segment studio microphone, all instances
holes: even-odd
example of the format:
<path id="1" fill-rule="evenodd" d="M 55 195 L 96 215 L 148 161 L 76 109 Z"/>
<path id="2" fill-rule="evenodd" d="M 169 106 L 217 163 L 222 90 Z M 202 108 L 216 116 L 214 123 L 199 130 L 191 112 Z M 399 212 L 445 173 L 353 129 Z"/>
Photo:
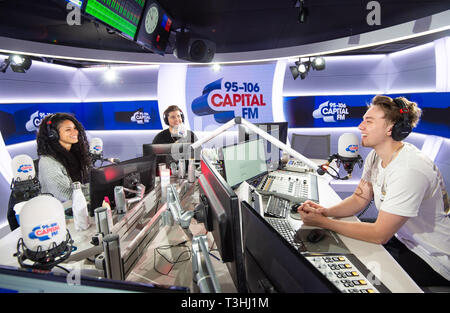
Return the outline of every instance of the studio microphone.
<path id="1" fill-rule="evenodd" d="M 181 138 L 183 138 L 187 136 L 187 130 L 184 124 L 180 124 L 173 127 L 173 132 L 171 132 L 172 137 Z"/>
<path id="2" fill-rule="evenodd" d="M 36 269 L 49 270 L 59 263 L 67 259 L 71 255 L 73 241 L 66 226 L 63 204 L 55 198 L 49 195 L 39 195 L 25 203 L 20 213 L 21 231 L 21 238 L 18 240 L 16 256 L 21 267 Z"/>
<path id="3" fill-rule="evenodd" d="M 92 139 L 89 146 L 89 152 L 92 160 L 92 164 L 94 167 L 94 165 L 97 161 L 101 161 L 102 163 L 105 161 L 112 163 L 120 163 L 120 160 L 116 158 L 104 158 L 103 155 L 103 142 L 101 138 L 95 137 L 96 138 L 92 138 Z"/>
<path id="4" fill-rule="evenodd" d="M 10 187 L 14 198 L 16 203 L 28 200 L 40 194 L 40 184 L 38 178 L 36 177 L 36 173 L 33 161 L 31 157 L 25 154 L 21 154 L 16 156 L 12 159 L 11 164 L 13 175 L 13 179 Z"/>
<path id="5" fill-rule="evenodd" d="M 355 134 L 351 133 L 344 133 L 339 137 L 338 144 L 338 153 L 330 156 L 326 164 L 320 166 L 317 172 L 322 175 L 326 172 L 328 173 L 329 164 L 335 159 L 338 167 L 342 164 L 347 173 L 347 176 L 341 178 L 340 175 L 334 176 L 329 173 L 333 178 L 344 180 L 348 179 L 352 177 L 352 172 L 355 164 L 358 164 L 361 169 L 363 162 L 362 158 L 359 154 L 359 142 L 358 138 Z"/>

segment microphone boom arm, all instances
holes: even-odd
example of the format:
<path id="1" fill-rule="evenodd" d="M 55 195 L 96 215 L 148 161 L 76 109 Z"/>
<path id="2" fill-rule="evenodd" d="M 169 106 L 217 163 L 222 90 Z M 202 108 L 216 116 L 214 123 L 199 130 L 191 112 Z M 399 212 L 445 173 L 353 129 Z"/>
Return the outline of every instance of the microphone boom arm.
<path id="1" fill-rule="evenodd" d="M 319 169 L 318 165 L 301 154 L 271 135 L 256 126 L 255 125 L 239 116 L 238 116 L 233 119 L 229 121 L 215 130 L 209 135 L 197 141 L 191 145 L 192 149 L 196 149 L 213 138 L 237 124 L 241 124 L 245 126 L 252 131 L 256 133 L 277 147 L 288 153 L 291 156 L 302 161 L 302 162 L 315 171 Z"/>

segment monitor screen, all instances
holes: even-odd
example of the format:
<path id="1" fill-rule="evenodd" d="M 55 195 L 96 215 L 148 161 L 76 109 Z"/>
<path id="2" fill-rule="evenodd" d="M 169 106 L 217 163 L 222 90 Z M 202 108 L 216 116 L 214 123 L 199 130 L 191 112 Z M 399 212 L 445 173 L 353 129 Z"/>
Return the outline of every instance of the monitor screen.
<path id="1" fill-rule="evenodd" d="M 244 265 L 246 277 L 246 282 L 249 292 L 254 293 L 274 292 L 285 293 L 290 293 L 309 292 L 307 293 L 339 292 L 339 290 L 302 255 L 292 246 L 274 229 L 265 220 L 261 215 L 246 202 L 241 201 L 242 227 L 243 246 L 244 254 Z"/>
<path id="2" fill-rule="evenodd" d="M 157 54 L 164 55 L 171 30 L 173 20 L 164 9 L 160 6 L 158 2 L 151 0 L 147 0 L 144 12 L 136 34 L 136 42 L 145 48 Z"/>
<path id="3" fill-rule="evenodd" d="M 237 196 L 219 173 L 212 163 L 205 157 L 202 156 L 201 165 L 202 174 L 199 178 L 199 194 L 204 208 L 205 228 L 211 232 L 223 263 L 225 262 L 238 292 L 246 292 L 245 281 L 245 275 L 243 272 L 243 267 L 239 210 L 239 201 Z"/>
<path id="4" fill-rule="evenodd" d="M 136 189 L 133 185 L 133 182 L 138 181 L 146 187 L 145 192 L 147 193 L 153 190 L 155 182 L 155 159 L 151 155 L 137 158 L 121 162 L 122 163 L 108 165 L 100 168 L 92 168 L 90 174 L 90 215 L 92 216 L 95 209 L 101 206 L 105 196 L 108 196 L 112 206 L 115 206 L 114 195 L 114 186 L 123 186 L 127 188 L 135 190 Z"/>
<path id="5" fill-rule="evenodd" d="M 288 122 L 270 122 L 266 123 L 254 123 L 254 125 L 271 135 L 285 144 L 287 143 L 288 131 Z M 268 157 L 267 161 L 278 167 L 280 159 L 280 154 L 281 150 L 268 141 L 266 140 L 264 143 L 266 153 Z M 239 125 L 238 132 L 238 137 L 240 143 L 251 140 L 259 139 L 261 137 L 259 135 L 253 132 L 243 125 Z"/>
<path id="6" fill-rule="evenodd" d="M 131 40 L 133 40 L 136 34 L 138 25 L 142 15 L 145 3 L 145 0 L 87 0 L 85 12 L 102 22 L 109 27 L 118 31 L 124 36 Z"/>
<path id="7" fill-rule="evenodd" d="M 259 175 L 267 173 L 268 169 L 266 161 L 266 155 L 264 149 L 264 139 L 258 139 L 228 146 L 222 148 L 225 176 L 227 183 L 234 188 L 244 181 L 255 177 Z"/>
<path id="8" fill-rule="evenodd" d="M 196 160 L 200 160 L 200 147 L 194 151 L 191 148 L 192 143 L 172 143 L 170 144 L 143 144 L 143 156 L 152 156 L 156 158 L 155 166 L 161 163 L 165 163 L 168 168 L 170 167 L 170 163 L 174 162 L 177 163 L 181 159 L 190 160 L 188 159 L 193 158 Z"/>
<path id="9" fill-rule="evenodd" d="M 5 293 L 119 293 L 136 292 L 159 293 L 163 292 L 182 293 L 188 293 L 190 288 L 178 286 L 171 286 L 125 281 L 113 280 L 104 278 L 90 277 L 81 275 L 73 282 L 70 274 L 60 273 L 46 273 L 30 271 L 13 267 L 4 266 L 0 265 L 0 292 Z"/>
<path id="10" fill-rule="evenodd" d="M 87 0 L 61 0 L 57 1 L 60 2 L 66 9 L 67 7 L 67 3 L 70 3 L 81 9 L 83 8 L 83 3 Z"/>

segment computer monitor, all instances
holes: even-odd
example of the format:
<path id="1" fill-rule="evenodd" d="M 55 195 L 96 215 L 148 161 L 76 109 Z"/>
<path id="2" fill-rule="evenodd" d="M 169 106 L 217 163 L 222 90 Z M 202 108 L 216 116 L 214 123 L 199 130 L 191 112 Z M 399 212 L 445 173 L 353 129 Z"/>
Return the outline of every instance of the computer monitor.
<path id="1" fill-rule="evenodd" d="M 164 55 L 167 44 L 169 40 L 169 36 L 172 28 L 173 20 L 159 3 L 153 0 L 147 0 L 146 2 L 144 11 L 136 33 L 136 42 L 143 47 L 157 54 Z"/>
<path id="2" fill-rule="evenodd" d="M 243 265 L 241 239 L 240 232 L 239 199 L 208 158 L 202 155 L 201 166 L 202 175 L 199 178 L 199 193 L 203 209 L 205 228 L 212 233 L 213 237 L 222 261 L 226 264 L 235 286 L 238 292 L 246 292 L 245 281 L 245 275 L 243 271 Z"/>
<path id="3" fill-rule="evenodd" d="M 109 28 L 116 31 L 121 35 L 127 39 L 134 40 L 141 17 L 144 9 L 145 1 L 143 0 L 87 0 L 85 7 L 85 12 L 89 18 L 91 16 L 94 18 L 104 24 Z"/>
<path id="4" fill-rule="evenodd" d="M 292 246 L 274 229 L 270 225 L 260 214 L 245 201 L 241 201 L 242 230 L 244 257 L 244 268 L 246 276 L 246 284 L 249 292 L 254 293 L 274 292 L 285 293 L 298 293 L 302 292 L 313 293 L 340 292 L 339 290 L 303 256 Z"/>
<path id="5" fill-rule="evenodd" d="M 172 143 L 170 144 L 143 144 L 143 156 L 151 156 L 156 157 L 155 166 L 161 163 L 165 163 L 167 167 L 170 167 L 170 163 L 174 162 L 177 163 L 181 159 L 190 160 L 188 159 L 193 158 L 196 160 L 200 160 L 200 147 L 194 151 L 191 147 L 192 143 Z"/>
<path id="6" fill-rule="evenodd" d="M 224 166 L 225 178 L 227 182 L 233 189 L 244 181 L 267 173 L 268 169 L 266 161 L 266 156 L 264 148 L 264 139 L 258 139 L 235 144 L 221 148 Z"/>
<path id="7" fill-rule="evenodd" d="M 85 276 L 81 275 L 75 279 L 64 273 L 46 273 L 30 271 L 14 267 L 0 265 L 0 292 L 7 293 L 117 293 L 136 292 L 159 293 L 189 293 L 189 288 L 180 286 L 173 286 L 115 280 Z"/>
<path id="8" fill-rule="evenodd" d="M 285 144 L 287 143 L 288 127 L 288 122 L 270 122 L 266 123 L 254 123 L 254 125 L 271 135 Z M 265 141 L 265 150 L 268 157 L 267 161 L 274 166 L 278 167 L 280 159 L 280 149 L 268 141 Z M 260 137 L 258 134 L 253 132 L 243 125 L 239 125 L 238 132 L 238 139 L 240 143 L 251 140 L 259 139 Z"/>
<path id="9" fill-rule="evenodd" d="M 127 188 L 135 190 L 136 189 L 133 185 L 134 181 L 138 181 L 146 187 L 145 192 L 147 193 L 153 190 L 155 182 L 155 160 L 153 156 L 144 156 L 124 161 L 117 164 L 113 164 L 101 167 L 102 168 L 92 168 L 90 174 L 90 207 L 89 212 L 92 217 L 95 209 L 101 206 L 105 196 L 108 196 L 113 206 L 115 206 L 114 195 L 114 186 L 123 186 Z"/>

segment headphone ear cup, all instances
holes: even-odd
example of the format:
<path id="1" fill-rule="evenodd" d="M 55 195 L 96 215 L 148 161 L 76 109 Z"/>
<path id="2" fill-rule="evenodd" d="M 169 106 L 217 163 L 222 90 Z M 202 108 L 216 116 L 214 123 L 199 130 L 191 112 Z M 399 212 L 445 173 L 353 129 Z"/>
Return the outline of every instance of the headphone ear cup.
<path id="1" fill-rule="evenodd" d="M 411 133 L 412 129 L 408 122 L 403 121 L 396 122 L 392 129 L 392 138 L 397 141 L 400 141 L 404 139 Z"/>
<path id="2" fill-rule="evenodd" d="M 47 124 L 47 134 L 49 139 L 52 140 L 57 140 L 59 139 L 59 135 L 57 130 L 55 130 L 48 122 Z"/>

